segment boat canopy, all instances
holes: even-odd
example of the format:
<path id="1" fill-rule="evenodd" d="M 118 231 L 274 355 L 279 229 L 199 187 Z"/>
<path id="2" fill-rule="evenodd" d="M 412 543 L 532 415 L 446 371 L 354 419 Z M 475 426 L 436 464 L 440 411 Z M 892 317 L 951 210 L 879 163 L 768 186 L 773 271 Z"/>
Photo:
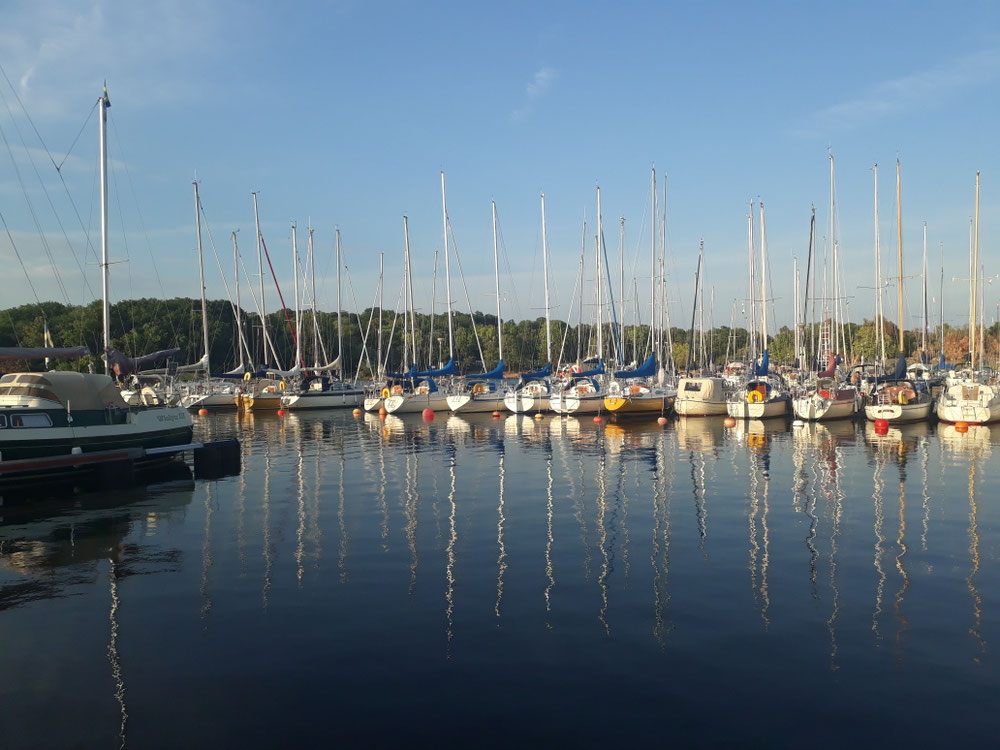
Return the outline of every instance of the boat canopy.
<path id="1" fill-rule="evenodd" d="M 893 373 L 887 376 L 879 376 L 875 377 L 873 382 L 877 384 L 889 381 L 903 380 L 907 379 L 907 366 L 905 354 L 901 353 L 900 354 Z"/>
<path id="2" fill-rule="evenodd" d="M 82 346 L 78 347 L 0 347 L 0 360 L 21 360 L 55 358 L 75 359 L 91 354 L 87 347 Z"/>
<path id="3" fill-rule="evenodd" d="M 425 378 L 440 377 L 454 375 L 458 375 L 459 373 L 455 360 L 452 357 L 443 368 L 418 372 L 413 372 L 411 367 L 410 373 L 404 377 L 420 377 Z"/>
<path id="4" fill-rule="evenodd" d="M 574 377 L 587 377 L 606 373 L 604 364 L 603 359 L 599 359 L 598 363 L 596 368 L 587 371 L 576 373 L 575 372 Z"/>
<path id="5" fill-rule="evenodd" d="M 108 375 L 81 373 L 69 371 L 52 371 L 45 373 L 11 373 L 0 377 L 0 398 L 7 396 L 35 398 L 52 401 L 63 405 L 69 410 L 99 410 L 109 407 L 127 408 L 126 404 L 117 385 Z"/>
<path id="6" fill-rule="evenodd" d="M 654 354 L 650 354 L 646 361 L 642 365 L 635 369 L 631 370 L 624 370 L 613 373 L 616 378 L 645 378 L 655 376 L 657 368 Z"/>
<path id="7" fill-rule="evenodd" d="M 465 376 L 467 380 L 499 380 L 503 378 L 504 368 L 504 364 L 502 360 L 500 360 L 497 366 L 492 370 L 486 373 L 469 375 Z"/>

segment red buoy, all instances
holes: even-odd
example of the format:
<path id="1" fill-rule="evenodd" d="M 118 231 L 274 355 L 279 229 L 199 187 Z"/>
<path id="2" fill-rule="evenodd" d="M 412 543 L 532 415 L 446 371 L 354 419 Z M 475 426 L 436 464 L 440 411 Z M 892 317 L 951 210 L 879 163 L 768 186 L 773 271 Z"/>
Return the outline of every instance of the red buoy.
<path id="1" fill-rule="evenodd" d="M 593 418 L 594 422 L 599 424 L 603 422 L 603 417 L 599 415 Z"/>
<path id="2" fill-rule="evenodd" d="M 198 409 L 198 413 L 200 416 L 204 416 L 208 415 L 208 410 L 204 408 Z"/>
<path id="3" fill-rule="evenodd" d="M 737 421 L 734 417 L 726 417 L 724 421 L 724 426 L 728 428 L 736 427 Z"/>
<path id="4" fill-rule="evenodd" d="M 667 424 L 668 421 L 666 417 L 662 416 L 658 418 L 657 423 L 662 426 L 663 425 Z"/>
<path id="5" fill-rule="evenodd" d="M 889 426 L 888 420 L 884 419 L 877 419 L 874 423 L 874 429 L 876 434 L 883 435 L 887 434 Z"/>
<path id="6" fill-rule="evenodd" d="M 969 427 L 968 422 L 960 421 L 955 423 L 954 428 L 955 426 L 955 431 L 960 433 L 964 433 L 968 432 Z"/>
<path id="7" fill-rule="evenodd" d="M 280 416 L 284 416 L 287 414 L 286 410 L 282 409 L 280 409 L 277 411 L 277 415 Z"/>
<path id="8" fill-rule="evenodd" d="M 433 421 L 435 416 L 434 410 L 427 408 L 422 411 L 422 416 L 425 421 Z"/>
<path id="9" fill-rule="evenodd" d="M 357 417 L 361 415 L 363 410 L 356 408 L 353 411 L 353 416 Z"/>

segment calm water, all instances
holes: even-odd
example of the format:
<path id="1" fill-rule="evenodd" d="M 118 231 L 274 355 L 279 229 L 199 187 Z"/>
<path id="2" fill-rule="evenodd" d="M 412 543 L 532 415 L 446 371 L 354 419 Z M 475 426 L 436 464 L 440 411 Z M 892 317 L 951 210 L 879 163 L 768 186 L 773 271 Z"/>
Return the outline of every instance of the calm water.
<path id="1" fill-rule="evenodd" d="M 331 412 L 320 416 L 197 418 L 202 438 L 238 435 L 243 442 L 244 474 L 215 482 L 194 482 L 187 473 L 150 487 L 25 510 L 0 508 L 0 736 L 4 747 L 510 746 L 855 747 L 981 746 L 996 740 L 1000 678 L 994 644 L 1000 636 L 999 428 L 913 426 L 877 438 L 869 427 L 844 423 L 800 428 L 760 423 L 728 430 L 716 420 L 602 426 L 571 418 L 385 419 Z"/>

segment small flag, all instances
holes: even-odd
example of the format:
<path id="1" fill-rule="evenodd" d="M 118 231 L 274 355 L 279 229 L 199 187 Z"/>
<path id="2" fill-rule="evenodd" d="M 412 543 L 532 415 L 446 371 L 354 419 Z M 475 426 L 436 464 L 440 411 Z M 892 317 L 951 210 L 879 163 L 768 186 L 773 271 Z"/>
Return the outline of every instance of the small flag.
<path id="1" fill-rule="evenodd" d="M 54 348 L 53 341 L 46 321 L 44 324 L 44 334 L 43 338 L 44 342 L 44 346 L 47 348 Z M 49 368 L 50 358 L 46 357 L 45 360 L 45 366 L 46 370 Z"/>

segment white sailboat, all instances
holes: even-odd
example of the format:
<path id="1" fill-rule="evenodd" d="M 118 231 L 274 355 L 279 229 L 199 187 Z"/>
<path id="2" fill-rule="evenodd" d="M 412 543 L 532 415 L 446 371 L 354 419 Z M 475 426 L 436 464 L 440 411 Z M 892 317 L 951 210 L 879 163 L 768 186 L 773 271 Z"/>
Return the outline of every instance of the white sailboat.
<path id="1" fill-rule="evenodd" d="M 979 265 L 979 215 L 980 177 L 978 171 L 976 177 L 975 196 L 972 292 L 970 303 L 970 358 L 969 367 L 949 374 L 945 389 L 939 397 L 936 411 L 940 420 L 951 423 L 964 422 L 971 425 L 984 424 L 1000 421 L 1000 387 L 988 381 L 985 372 L 981 369 L 983 361 L 982 340 L 977 334 L 977 305 L 980 292 Z"/>

